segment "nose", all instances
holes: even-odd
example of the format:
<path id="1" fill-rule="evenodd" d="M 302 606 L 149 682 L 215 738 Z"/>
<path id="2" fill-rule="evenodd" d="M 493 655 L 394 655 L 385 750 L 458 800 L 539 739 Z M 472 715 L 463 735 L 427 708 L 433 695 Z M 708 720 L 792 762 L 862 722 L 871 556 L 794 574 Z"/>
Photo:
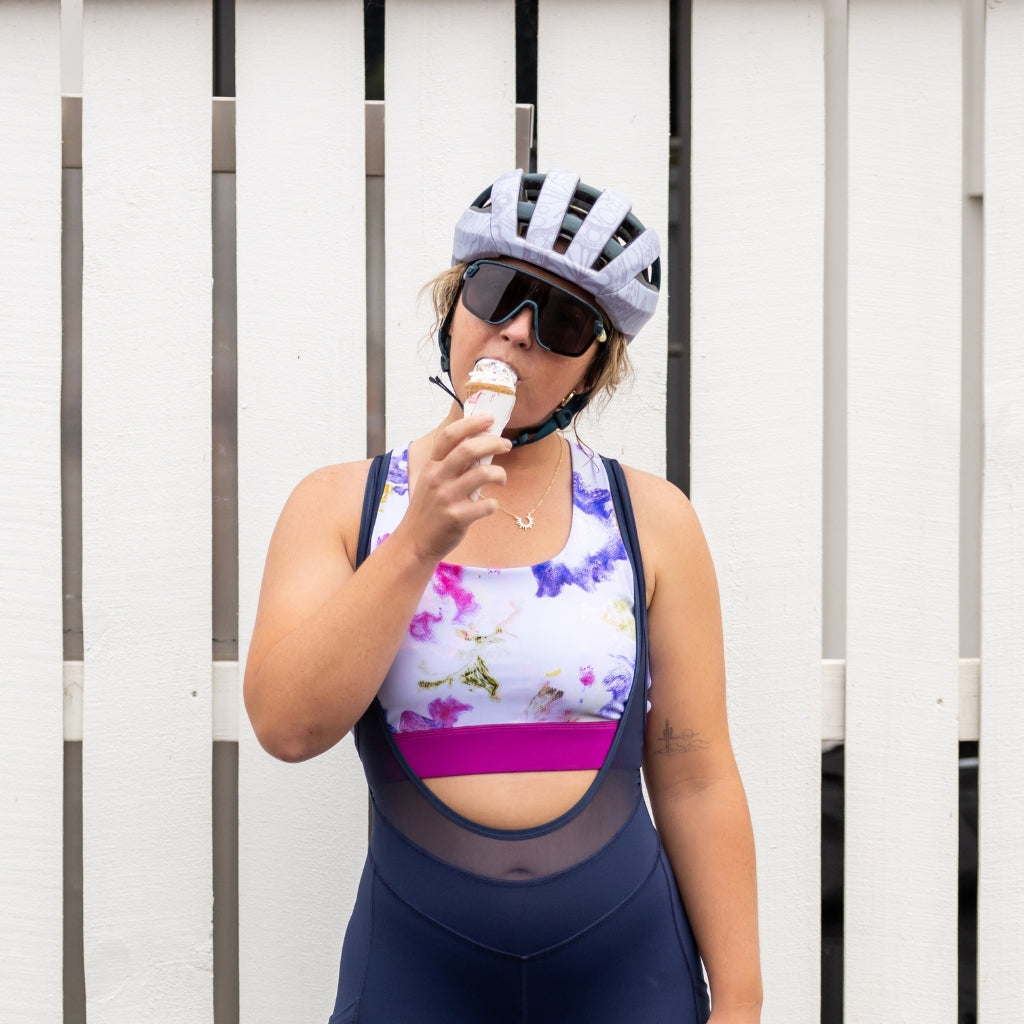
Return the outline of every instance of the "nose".
<path id="1" fill-rule="evenodd" d="M 501 337 L 518 346 L 526 346 L 535 342 L 534 330 L 533 307 L 527 302 L 514 314 L 501 324 Z"/>

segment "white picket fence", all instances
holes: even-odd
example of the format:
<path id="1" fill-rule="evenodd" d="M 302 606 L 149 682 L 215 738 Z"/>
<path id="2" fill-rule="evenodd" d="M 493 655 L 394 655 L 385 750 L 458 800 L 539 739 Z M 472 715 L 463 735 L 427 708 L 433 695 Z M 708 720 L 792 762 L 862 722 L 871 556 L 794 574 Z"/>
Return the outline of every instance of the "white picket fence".
<path id="1" fill-rule="evenodd" d="M 1020 1024 L 1024 1006 L 1024 482 L 1024 0 L 693 0 L 691 489 L 717 561 L 723 596 L 734 735 L 752 806 L 758 846 L 767 1024 L 814 1024 L 819 1014 L 819 804 L 821 740 L 846 739 L 845 1021 L 955 1024 L 957 967 L 957 739 L 980 739 L 978 1022 Z M 211 200 L 223 170 L 211 177 L 210 3 L 199 0 L 84 0 L 80 54 L 64 32 L 63 76 L 79 60 L 82 100 L 65 99 L 67 148 L 81 115 L 83 663 L 63 665 L 61 557 L 62 224 L 74 199 L 62 191 L 62 12 L 58 0 L 0 0 L 0 1021 L 6 1024 L 63 1020 L 63 739 L 82 741 L 85 1008 L 90 1024 L 213 1022 L 212 883 L 211 739 L 239 743 L 239 1004 L 242 1023 L 326 1021 L 365 841 L 366 795 L 350 742 L 309 764 L 284 766 L 261 752 L 238 708 L 238 664 L 211 661 Z M 517 160 L 513 0 L 387 0 L 383 166 L 366 145 L 362 0 L 236 0 L 235 188 L 237 227 L 239 658 L 243 662 L 269 532 L 291 485 L 317 465 L 366 455 L 368 359 L 367 274 L 383 276 L 387 444 L 414 435 L 444 408 L 425 378 L 434 364 L 417 290 L 448 259 L 450 226 L 469 197 Z M 664 231 L 668 217 L 669 0 L 539 0 L 537 166 L 570 166 L 631 196 L 644 221 Z M 637 382 L 586 435 L 605 451 L 657 472 L 665 467 L 666 304 L 636 345 Z"/>

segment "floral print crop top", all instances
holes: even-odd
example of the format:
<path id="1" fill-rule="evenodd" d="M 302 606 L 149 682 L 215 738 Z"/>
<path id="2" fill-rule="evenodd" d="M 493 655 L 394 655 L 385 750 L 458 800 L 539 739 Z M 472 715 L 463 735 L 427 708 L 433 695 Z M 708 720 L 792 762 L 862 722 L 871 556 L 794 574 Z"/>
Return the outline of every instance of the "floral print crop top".
<path id="1" fill-rule="evenodd" d="M 510 568 L 471 567 L 441 562 L 424 594 L 378 696 L 393 738 L 410 767 L 420 778 L 493 772 L 599 768 L 604 761 L 637 671 L 633 572 L 620 532 L 602 460 L 571 442 L 573 514 L 569 538 L 558 556 L 536 565 Z M 372 533 L 372 548 L 379 546 L 399 523 L 408 507 L 408 448 L 394 450 Z"/>

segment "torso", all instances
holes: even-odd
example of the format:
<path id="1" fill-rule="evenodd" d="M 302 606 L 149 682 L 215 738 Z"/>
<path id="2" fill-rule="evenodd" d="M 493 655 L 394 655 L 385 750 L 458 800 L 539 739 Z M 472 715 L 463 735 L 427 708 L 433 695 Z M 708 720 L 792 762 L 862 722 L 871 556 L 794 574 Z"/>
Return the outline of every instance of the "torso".
<path id="1" fill-rule="evenodd" d="M 506 829 L 528 828 L 552 820 L 570 809 L 580 800 L 596 776 L 596 769 L 569 771 L 526 771 L 455 775 L 423 780 L 430 790 L 456 813 L 490 827 Z M 444 561 L 451 564 L 502 568 L 534 565 L 555 558 L 566 546 L 573 520 L 571 464 L 567 449 L 558 475 L 530 531 L 521 530 L 512 519 L 501 512 L 477 522 Z M 501 506 L 519 511 L 530 507 L 537 497 L 537 478 L 533 478 L 533 494 L 528 487 L 502 489 Z M 425 458 L 424 446 L 430 439 L 424 439 L 410 447 L 409 487 L 414 490 L 421 458 Z M 549 444 L 546 462 L 548 467 L 559 457 L 556 449 Z M 545 485 L 541 469 L 540 490 Z"/>

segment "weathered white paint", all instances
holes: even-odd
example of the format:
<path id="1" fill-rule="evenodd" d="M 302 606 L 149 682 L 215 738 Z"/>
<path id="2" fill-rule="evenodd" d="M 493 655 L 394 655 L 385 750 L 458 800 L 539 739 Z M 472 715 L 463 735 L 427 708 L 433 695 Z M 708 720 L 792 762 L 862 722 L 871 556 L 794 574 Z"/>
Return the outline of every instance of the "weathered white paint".
<path id="1" fill-rule="evenodd" d="M 758 849 L 766 1024 L 819 1019 L 819 866 L 821 686 L 822 245 L 824 216 L 824 29 L 821 3 L 804 0 L 768 4 L 755 0 L 697 0 L 693 7 L 691 492 L 718 567 L 724 615 L 732 728 L 752 810 Z"/>
<path id="2" fill-rule="evenodd" d="M 0 153 L 4 154 L 0 195 L 0 445 L 0 657 L 0 988 L 1 1018 L 22 1021 L 55 1021 L 61 1013 L 62 917 L 62 751 L 60 665 L 62 656 L 60 539 L 61 231 L 59 32 L 58 3 L 18 1 L 0 5 Z"/>
<path id="3" fill-rule="evenodd" d="M 316 466 L 364 457 L 366 441 L 363 6 L 360 0 L 241 1 L 236 8 L 239 465 L 240 661 L 244 662 L 254 616 L 263 561 L 274 522 L 293 485 Z M 354 896 L 365 843 L 365 790 L 349 739 L 325 756 L 299 766 L 277 763 L 257 746 L 247 719 L 242 714 L 239 766 L 240 1013 L 246 1023 L 325 1019 L 330 1015 L 344 925 Z"/>
<path id="4" fill-rule="evenodd" d="M 83 771 L 85 967 L 89 1024 L 153 1021 L 199 1024 L 212 1020 L 210 746 L 210 342 L 210 6 L 200 0 L 127 4 L 108 0 L 88 0 L 84 16 L 83 209 L 83 549 L 85 664 Z"/>
<path id="5" fill-rule="evenodd" d="M 515 55 L 514 8 L 513 0 L 494 0 L 483 5 L 469 0 L 440 0 L 426 5 L 418 0 L 389 0 L 385 13 L 385 90 L 387 113 L 385 120 L 386 388 L 386 438 L 389 446 L 413 439 L 432 427 L 446 412 L 451 401 L 427 379 L 440 371 L 435 339 L 427 336 L 432 320 L 429 297 L 418 298 L 422 286 L 450 264 L 454 224 L 461 213 L 492 180 L 515 164 Z"/>
<path id="6" fill-rule="evenodd" d="M 565 168 L 580 174 L 583 181 L 598 188 L 611 188 L 629 197 L 641 222 L 657 231 L 662 241 L 662 293 L 657 312 L 629 350 L 636 374 L 604 410 L 598 403 L 579 418 L 580 437 L 599 451 L 660 475 L 664 473 L 667 345 L 668 275 L 667 244 L 669 155 L 669 5 L 667 0 L 635 0 L 629 4 L 608 0 L 540 0 L 538 11 L 538 169 Z M 642 88 L 623 88 L 634 74 L 645 84 Z"/>
<path id="7" fill-rule="evenodd" d="M 1010 1024 L 1020 1019 L 1024 972 L 1024 884 L 1020 875 L 1024 856 L 1024 773 L 1021 768 L 1021 732 L 1024 725 L 1024 496 L 1024 292 L 1024 177 L 1024 4 L 1021 0 L 989 5 L 987 43 L 985 183 L 985 474 L 982 546 L 982 680 L 979 833 L 978 1024 Z"/>
<path id="8" fill-rule="evenodd" d="M 851 0 L 849 14 L 848 621 L 846 687 L 845 1019 L 953 1022 L 957 1017 L 957 852 L 958 516 L 960 393 L 961 18 L 959 0 Z"/>

